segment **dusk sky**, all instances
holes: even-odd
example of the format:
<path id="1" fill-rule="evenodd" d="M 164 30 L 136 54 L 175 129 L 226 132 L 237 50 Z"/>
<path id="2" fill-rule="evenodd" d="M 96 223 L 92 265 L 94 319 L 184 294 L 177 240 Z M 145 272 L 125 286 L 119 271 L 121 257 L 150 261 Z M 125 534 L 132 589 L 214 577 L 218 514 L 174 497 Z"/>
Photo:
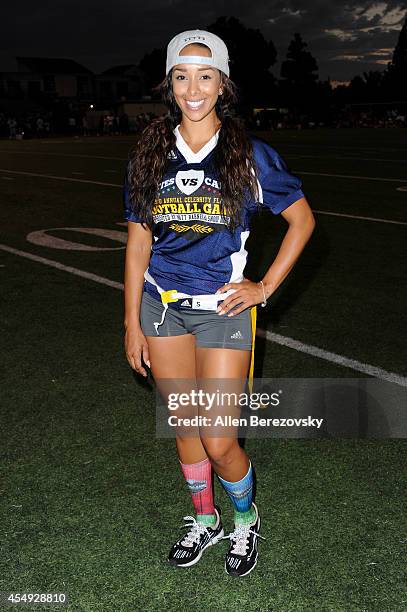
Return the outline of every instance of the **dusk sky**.
<path id="1" fill-rule="evenodd" d="M 247 27 L 259 28 L 267 40 L 273 40 L 278 52 L 277 63 L 271 71 L 279 77 L 279 66 L 294 32 L 300 32 L 318 62 L 320 79 L 345 81 L 364 71 L 384 69 L 390 59 L 407 11 L 407 3 L 394 0 L 385 2 L 325 0 L 251 0 L 247 1 L 199 0 L 118 0 L 109 3 L 102 0 L 55 0 L 52 4 L 22 0 L 15 3 L 3 4 L 1 13 L 2 29 L 0 40 L 0 71 L 16 70 L 15 56 L 52 57 L 68 57 L 76 60 L 92 70 L 98 72 L 119 64 L 137 63 L 145 53 L 156 47 L 164 47 L 173 35 L 185 29 L 204 28 L 222 15 L 238 17 Z"/>

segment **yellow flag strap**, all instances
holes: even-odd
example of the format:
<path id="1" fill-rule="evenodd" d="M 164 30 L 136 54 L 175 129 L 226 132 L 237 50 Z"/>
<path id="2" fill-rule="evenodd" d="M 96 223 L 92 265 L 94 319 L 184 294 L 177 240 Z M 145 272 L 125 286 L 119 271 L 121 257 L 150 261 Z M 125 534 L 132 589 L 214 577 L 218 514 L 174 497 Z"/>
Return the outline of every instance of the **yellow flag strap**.
<path id="1" fill-rule="evenodd" d="M 255 341 L 256 331 L 257 313 L 257 309 L 255 305 L 251 309 L 251 323 L 252 335 L 251 358 L 249 371 L 248 382 L 249 392 L 252 393 L 253 388 L 254 366 Z"/>

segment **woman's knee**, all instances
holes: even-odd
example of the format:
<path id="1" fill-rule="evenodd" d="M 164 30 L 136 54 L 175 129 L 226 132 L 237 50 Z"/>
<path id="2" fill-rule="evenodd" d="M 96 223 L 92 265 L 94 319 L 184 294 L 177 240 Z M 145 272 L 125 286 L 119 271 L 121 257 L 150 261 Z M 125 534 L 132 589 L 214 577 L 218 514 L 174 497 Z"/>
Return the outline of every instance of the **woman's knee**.
<path id="1" fill-rule="evenodd" d="M 221 467 L 226 467 L 234 461 L 237 455 L 241 450 L 237 440 L 233 439 L 205 438 L 201 438 L 202 444 L 212 464 Z"/>

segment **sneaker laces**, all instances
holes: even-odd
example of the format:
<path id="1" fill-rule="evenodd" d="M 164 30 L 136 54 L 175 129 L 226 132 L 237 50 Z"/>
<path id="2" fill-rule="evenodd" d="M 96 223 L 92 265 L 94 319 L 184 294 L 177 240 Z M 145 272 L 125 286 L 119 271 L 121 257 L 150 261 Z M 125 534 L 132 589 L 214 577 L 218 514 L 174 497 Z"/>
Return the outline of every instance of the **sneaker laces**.
<path id="1" fill-rule="evenodd" d="M 205 533 L 209 533 L 206 526 L 196 521 L 195 517 L 191 516 L 185 516 L 184 519 L 186 521 L 192 521 L 188 523 L 185 523 L 184 527 L 190 527 L 190 529 L 181 542 L 181 545 L 191 547 L 195 542 L 199 544 L 201 535 Z"/>
<path id="2" fill-rule="evenodd" d="M 247 554 L 248 543 L 248 539 L 251 532 L 254 536 L 265 540 L 265 538 L 255 531 L 249 527 L 251 525 L 243 525 L 236 525 L 234 531 L 227 535 L 221 539 L 229 539 L 234 542 L 234 543 L 230 551 L 230 553 L 243 556 Z"/>

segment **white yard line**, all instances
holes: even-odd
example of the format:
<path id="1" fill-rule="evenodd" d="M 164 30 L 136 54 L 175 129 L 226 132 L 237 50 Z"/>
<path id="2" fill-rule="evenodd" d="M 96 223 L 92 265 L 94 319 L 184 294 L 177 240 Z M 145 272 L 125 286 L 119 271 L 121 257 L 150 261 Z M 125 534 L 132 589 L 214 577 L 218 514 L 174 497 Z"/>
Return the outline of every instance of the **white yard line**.
<path id="1" fill-rule="evenodd" d="M 306 344 L 291 338 L 277 334 L 261 328 L 257 328 L 257 335 L 270 341 L 292 349 L 339 365 L 377 378 L 395 383 L 402 386 L 407 386 L 407 378 L 395 373 L 387 371 L 381 368 L 339 355 L 311 345 Z M 123 284 L 76 268 L 64 265 L 57 261 L 44 258 L 28 252 L 23 251 L 0 243 L 0 249 L 13 254 L 69 273 L 116 289 L 123 290 Z"/>
<path id="2" fill-rule="evenodd" d="M 294 173 L 315 176 L 324 176 L 332 178 L 343 178 L 359 180 L 369 180 L 389 182 L 399 182 L 406 183 L 407 179 L 392 178 L 386 177 L 361 176 L 357 175 L 348 175 L 312 172 L 306 171 L 293 170 Z M 84 154 L 69 154 L 28 151 L 14 151 L 0 150 L 0 153 L 6 153 L 25 154 L 30 155 L 35 154 L 65 157 L 69 157 L 95 159 L 115 160 L 122 161 L 127 161 L 127 158 L 88 155 Z M 43 176 L 49 178 L 57 178 L 59 177 L 37 174 L 38 175 L 32 174 L 34 176 Z M 285 156 L 290 158 L 290 153 Z M 300 155 L 300 157 L 306 157 L 306 155 Z M 379 160 L 383 162 L 388 160 Z M 6 170 L 0 169 L 1 172 Z M 21 174 L 25 174 L 22 171 Z"/>
<path id="3" fill-rule="evenodd" d="M 299 153 L 287 153 L 282 156 L 288 159 L 310 158 L 350 160 L 384 162 L 399 163 L 407 163 L 407 160 L 402 159 L 376 158 L 372 157 L 364 158 L 357 156 L 347 156 L 324 153 L 303 154 Z M 20 151 L 13 151 L 0 149 L 0 153 L 31 156 L 34 155 L 68 157 L 90 159 L 101 159 L 108 160 L 127 161 L 128 158 L 112 156 L 95 155 L 75 153 L 70 154 L 66 153 L 39 151 L 32 150 Z"/>
<path id="4" fill-rule="evenodd" d="M 314 346 L 303 343 L 294 339 L 259 328 L 257 331 L 257 335 L 270 341 L 281 345 L 313 356 L 372 376 L 395 383 L 402 386 L 407 386 L 407 378 L 385 370 L 381 368 L 339 355 Z"/>
<path id="5" fill-rule="evenodd" d="M 115 157 L 111 156 L 93 155 L 76 153 L 72 154 L 55 152 L 37 151 L 30 150 L 22 151 L 14 151 L 4 150 L 0 149 L 0 153 L 9 154 L 23 155 L 30 156 L 34 155 L 49 156 L 56 157 L 54 156 L 63 157 L 68 157 L 90 159 L 101 159 L 108 160 L 127 161 L 127 158 Z"/>
<path id="6" fill-rule="evenodd" d="M 69 177 L 64 177 L 19 171 L 14 171 L 0 168 L 0 172 L 12 173 L 18 175 L 30 176 L 64 181 L 71 182 L 75 182 L 105 186 L 120 188 L 122 188 L 122 184 L 117 184 Z M 341 213 L 337 213 L 329 211 L 324 211 L 314 210 L 315 213 L 335 216 L 339 216 L 347 218 L 351 218 L 363 220 L 387 223 L 399 225 L 406 225 L 406 223 L 398 221 L 376 218 Z M 393 179 L 397 181 L 400 179 Z"/>
<path id="7" fill-rule="evenodd" d="M 375 177 L 352 175 L 333 174 L 302 171 L 296 171 L 294 173 L 315 176 L 323 176 L 333 178 L 339 178 L 363 180 L 368 180 L 390 182 L 394 182 L 407 183 L 407 179 L 380 177 Z M 76 181 L 116 187 L 122 187 L 122 185 L 88 180 L 73 179 L 71 178 L 45 174 L 22 171 L 18 171 L 0 168 L 0 172 L 10 173 L 20 175 L 39 177 L 58 180 L 72 181 Z"/>
<path id="8" fill-rule="evenodd" d="M 396 182 L 407 183 L 407 178 L 403 179 L 399 178 L 379 177 L 368 176 L 350 175 L 323 173 L 294 170 L 293 171 L 294 174 L 301 174 L 313 176 L 320 176 L 334 178 L 340 178 L 362 180 L 367 180 L 387 182 Z"/>
<path id="9" fill-rule="evenodd" d="M 297 147 L 305 147 L 309 149 L 311 148 L 316 151 L 320 150 L 324 153 L 328 149 L 338 150 L 338 153 L 349 151 L 353 153 L 356 151 L 372 151 L 377 153 L 378 147 L 356 146 L 351 146 L 349 147 L 341 145 L 333 145 L 325 143 L 323 144 L 311 144 L 296 142 L 286 142 L 284 146 Z M 386 147 L 380 146 L 380 151 L 386 151 L 399 153 L 403 151 L 407 152 L 407 148 L 397 147 Z"/>
<path id="10" fill-rule="evenodd" d="M 81 270 L 77 268 L 65 265 L 57 261 L 46 258 L 2 244 L 0 244 L 0 249 L 18 256 L 58 269 L 80 277 L 88 279 L 113 288 L 123 290 L 123 284 L 97 275 L 92 273 Z"/>
<path id="11" fill-rule="evenodd" d="M 38 177 L 56 180 L 71 182 L 75 182 L 91 184 L 106 186 L 115 187 L 121 187 L 123 185 L 84 179 L 80 179 L 68 177 L 64 177 L 52 175 L 43 174 L 27 172 L 23 171 L 16 171 L 4 169 L 0 168 L 0 172 L 11 173 L 11 174 L 27 176 Z"/>
<path id="12" fill-rule="evenodd" d="M 407 225 L 407 222 L 404 222 L 379 218 L 367 217 L 362 216 L 339 213 L 328 211 L 323 211 L 312 209 L 314 213 L 333 216 L 343 217 L 347 218 L 358 219 L 367 221 L 371 221 L 384 223 L 400 225 Z"/>
<path id="13" fill-rule="evenodd" d="M 326 154 L 287 154 L 282 157 L 289 158 L 309 158 L 316 159 L 314 158 L 323 159 L 350 160 L 367 161 L 385 162 L 400 163 L 407 163 L 407 160 L 401 159 L 379 158 L 375 158 L 371 157 L 367 158 L 363 158 L 358 156 L 346 156 L 332 155 L 328 153 Z"/>

